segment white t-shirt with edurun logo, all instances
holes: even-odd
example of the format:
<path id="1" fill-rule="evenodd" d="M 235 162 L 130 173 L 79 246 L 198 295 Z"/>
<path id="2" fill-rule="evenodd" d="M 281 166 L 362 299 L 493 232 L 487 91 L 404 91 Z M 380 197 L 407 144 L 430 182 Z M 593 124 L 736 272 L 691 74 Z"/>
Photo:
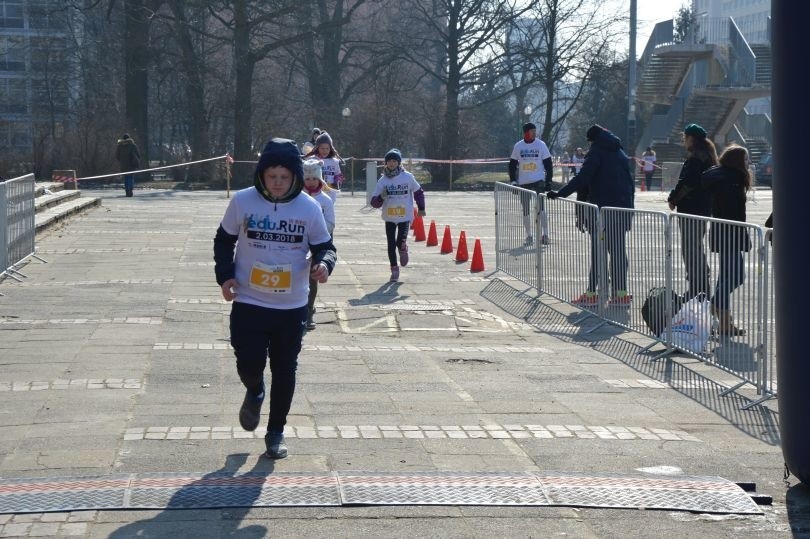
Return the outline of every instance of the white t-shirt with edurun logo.
<path id="1" fill-rule="evenodd" d="M 523 140 L 518 141 L 514 147 L 510 159 L 518 161 L 518 184 L 522 185 L 545 180 L 545 169 L 543 165 L 543 160 L 551 157 L 550 151 L 544 142 L 536 138 L 531 143 L 527 143 Z"/>
<path id="2" fill-rule="evenodd" d="M 321 158 L 323 179 L 328 185 L 334 189 L 338 189 L 337 178 L 341 173 L 340 163 L 337 158 L 330 157 L 325 158 Z"/>
<path id="3" fill-rule="evenodd" d="M 303 193 L 286 203 L 272 203 L 263 198 L 253 186 L 237 192 L 231 201 L 221 222 L 222 228 L 229 234 L 238 236 L 235 255 L 236 301 L 276 309 L 293 309 L 307 305 L 309 287 L 310 261 L 310 245 L 324 243 L 330 240 L 321 207 L 315 200 Z"/>
<path id="4" fill-rule="evenodd" d="M 372 196 L 381 196 L 385 190 L 385 197 L 381 208 L 383 221 L 396 223 L 410 221 L 413 217 L 414 202 L 413 193 L 422 188 L 410 172 L 403 170 L 396 176 L 391 178 L 384 174 L 379 178 Z"/>

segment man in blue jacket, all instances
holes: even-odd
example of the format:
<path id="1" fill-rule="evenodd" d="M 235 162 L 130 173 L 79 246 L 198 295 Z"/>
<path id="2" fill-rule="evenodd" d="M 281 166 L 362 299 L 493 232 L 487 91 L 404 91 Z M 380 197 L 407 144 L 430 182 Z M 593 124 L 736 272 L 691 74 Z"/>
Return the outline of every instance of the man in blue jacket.
<path id="1" fill-rule="evenodd" d="M 580 195 L 587 193 L 584 197 L 577 197 L 600 207 L 633 208 L 635 190 L 629 158 L 622 149 L 621 140 L 608 130 L 598 125 L 593 125 L 588 129 L 586 136 L 591 145 L 580 170 L 559 192 L 550 191 L 546 194 L 549 199 L 564 198 L 575 192 Z M 628 212 L 614 212 L 602 224 L 609 258 L 611 286 L 613 292 L 609 302 L 614 305 L 629 305 L 632 297 L 627 290 L 627 259 L 625 243 L 625 235 L 631 228 L 632 214 Z M 589 225 L 588 229 L 591 234 L 591 266 L 587 291 L 573 303 L 586 306 L 596 306 L 599 302 L 597 291 L 598 280 L 597 257 L 599 235 Z"/>

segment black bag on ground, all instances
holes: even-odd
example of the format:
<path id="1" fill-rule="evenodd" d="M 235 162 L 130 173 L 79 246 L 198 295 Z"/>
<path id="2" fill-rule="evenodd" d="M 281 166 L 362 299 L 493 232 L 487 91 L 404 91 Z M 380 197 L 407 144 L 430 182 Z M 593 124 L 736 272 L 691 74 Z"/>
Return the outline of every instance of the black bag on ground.
<path id="1" fill-rule="evenodd" d="M 667 324 L 680 309 L 685 302 L 684 298 L 677 294 L 673 291 L 665 287 L 654 287 L 649 291 L 641 309 L 642 317 L 650 330 L 655 336 L 659 336 L 666 328 Z M 668 313 L 666 303 L 668 293 L 671 297 L 671 309 Z"/>

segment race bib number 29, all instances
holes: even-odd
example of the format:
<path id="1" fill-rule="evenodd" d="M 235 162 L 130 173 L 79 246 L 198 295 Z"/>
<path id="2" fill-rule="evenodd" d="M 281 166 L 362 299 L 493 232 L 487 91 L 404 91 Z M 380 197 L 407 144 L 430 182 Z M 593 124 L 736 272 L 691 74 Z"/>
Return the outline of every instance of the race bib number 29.
<path id="1" fill-rule="evenodd" d="M 273 266 L 264 264 L 260 262 L 256 262 L 251 269 L 250 276 L 250 288 L 267 293 L 284 294 L 291 292 L 291 265 L 279 265 Z"/>

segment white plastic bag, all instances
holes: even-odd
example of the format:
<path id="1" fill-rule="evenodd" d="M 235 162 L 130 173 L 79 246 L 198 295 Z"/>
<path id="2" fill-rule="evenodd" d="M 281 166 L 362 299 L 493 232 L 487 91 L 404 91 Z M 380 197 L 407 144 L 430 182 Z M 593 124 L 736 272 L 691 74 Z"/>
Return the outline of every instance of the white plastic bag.
<path id="1" fill-rule="evenodd" d="M 703 353 L 710 337 L 714 319 L 711 312 L 711 303 L 701 295 L 686 302 L 672 319 L 672 345 L 683 350 L 699 353 Z"/>

